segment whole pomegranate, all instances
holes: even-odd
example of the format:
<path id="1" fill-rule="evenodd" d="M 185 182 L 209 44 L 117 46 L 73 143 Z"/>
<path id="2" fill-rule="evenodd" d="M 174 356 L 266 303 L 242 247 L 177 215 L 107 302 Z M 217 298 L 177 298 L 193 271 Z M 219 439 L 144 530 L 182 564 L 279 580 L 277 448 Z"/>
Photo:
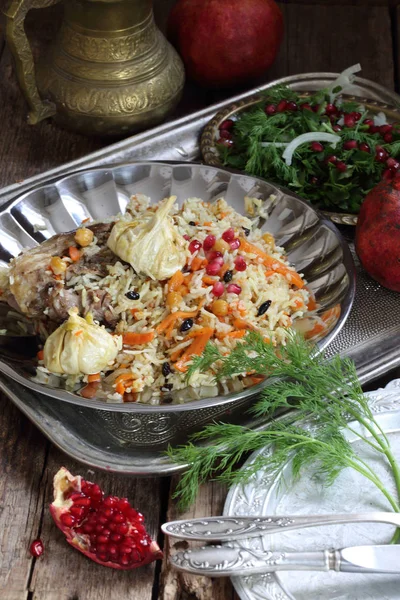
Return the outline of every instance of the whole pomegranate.
<path id="1" fill-rule="evenodd" d="M 385 287 L 400 293 L 400 178 L 398 177 L 390 181 L 384 180 L 369 192 L 361 206 L 356 229 L 356 238 L 355 243 L 356 251 L 364 268 L 369 275 Z"/>
<path id="2" fill-rule="evenodd" d="M 281 11 L 274 0 L 179 0 L 170 13 L 168 25 L 168 36 L 181 54 L 188 76 L 204 86 L 215 87 L 227 86 L 253 79 L 263 74 L 273 64 L 283 36 L 283 19 Z"/>
<path id="3" fill-rule="evenodd" d="M 54 500 L 50 507 L 50 511 L 55 523 L 64 533 L 69 544 L 99 564 L 112 568 L 126 570 L 142 566 L 162 557 L 162 553 L 157 543 L 151 539 L 145 529 L 143 516 L 132 507 L 126 498 L 120 498 L 113 496 L 106 496 L 97 484 L 87 481 L 78 476 L 74 476 L 63 466 L 54 477 Z"/>

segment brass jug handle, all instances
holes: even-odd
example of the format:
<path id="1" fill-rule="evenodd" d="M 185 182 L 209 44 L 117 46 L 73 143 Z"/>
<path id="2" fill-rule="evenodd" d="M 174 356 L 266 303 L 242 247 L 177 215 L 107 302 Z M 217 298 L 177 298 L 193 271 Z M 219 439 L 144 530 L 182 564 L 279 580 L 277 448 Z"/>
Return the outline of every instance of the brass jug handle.
<path id="1" fill-rule="evenodd" d="M 36 81 L 34 60 L 28 39 L 25 32 L 24 23 L 26 15 L 31 8 L 44 8 L 58 3 L 61 0 L 12 0 L 9 8 L 4 11 L 6 19 L 6 38 L 15 61 L 18 81 L 30 109 L 28 116 L 28 124 L 35 124 L 44 119 L 54 115 L 56 111 L 55 105 L 48 101 L 43 101 L 40 97 Z"/>

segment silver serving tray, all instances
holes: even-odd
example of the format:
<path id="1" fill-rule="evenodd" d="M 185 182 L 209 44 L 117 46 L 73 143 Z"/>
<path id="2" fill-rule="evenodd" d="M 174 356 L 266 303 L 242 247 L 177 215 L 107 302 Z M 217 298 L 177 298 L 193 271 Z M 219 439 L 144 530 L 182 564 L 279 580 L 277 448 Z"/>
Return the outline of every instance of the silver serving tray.
<path id="1" fill-rule="evenodd" d="M 99 424 L 91 418 L 88 427 L 83 407 L 79 408 L 66 403 L 56 403 L 49 398 L 32 392 L 0 374 L 0 387 L 49 439 L 70 456 L 91 466 L 123 473 L 150 475 L 167 475 L 180 470 L 182 466 L 171 464 L 159 450 L 151 451 L 135 448 L 126 437 L 131 427 L 131 415 L 119 413 L 118 429 L 122 429 L 127 418 L 129 425 L 120 439 L 107 434 L 114 426 Z M 336 73 L 310 73 L 284 78 L 214 105 L 209 108 L 122 141 L 75 161 L 0 190 L 0 207 L 26 191 L 81 169 L 132 161 L 149 160 L 195 161 L 200 159 L 198 140 L 203 127 L 215 113 L 229 104 L 249 97 L 260 91 L 278 83 L 286 83 L 299 90 L 313 90 L 325 87 L 337 77 Z M 328 354 L 340 353 L 352 357 L 356 364 L 361 382 L 367 383 L 400 364 L 400 350 L 398 346 L 400 327 L 393 317 L 400 309 L 400 296 L 375 284 L 358 266 L 357 290 L 353 309 L 345 325 L 328 349 Z M 356 77 L 355 83 L 349 92 L 361 98 L 368 98 L 392 105 L 398 105 L 400 98 L 397 94 L 373 82 Z M 251 427 L 258 426 L 250 417 L 241 414 L 241 422 Z M 77 424 L 81 416 L 83 425 Z M 92 416 L 97 412 L 89 409 Z"/>

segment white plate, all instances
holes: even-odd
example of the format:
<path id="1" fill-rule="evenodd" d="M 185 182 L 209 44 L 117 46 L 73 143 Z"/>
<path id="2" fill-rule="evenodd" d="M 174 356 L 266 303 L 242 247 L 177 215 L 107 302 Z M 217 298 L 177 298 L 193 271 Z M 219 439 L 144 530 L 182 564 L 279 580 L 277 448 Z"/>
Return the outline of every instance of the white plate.
<path id="1" fill-rule="evenodd" d="M 232 487 L 225 502 L 224 515 L 311 514 L 382 511 L 392 511 L 390 505 L 374 485 L 352 469 L 344 469 L 332 487 L 326 487 L 309 473 L 305 473 L 297 483 L 291 483 L 290 471 L 288 467 L 282 470 L 283 485 L 278 485 L 276 478 L 272 480 L 265 471 L 261 471 L 248 484 Z M 400 577 L 391 575 L 303 572 L 281 572 L 253 576 L 232 578 L 232 582 L 241 600 L 398 600 L 400 596 Z M 313 528 L 250 539 L 240 543 L 255 549 L 265 549 L 289 551 L 319 550 L 364 544 L 388 543 L 394 531 L 393 526 L 381 524 L 356 524 Z M 400 458 L 400 378 L 391 382 L 386 388 L 368 393 L 372 409 L 384 430 L 388 434 L 395 456 Z M 387 487 L 395 496 L 395 489 L 384 461 L 371 454 L 365 444 L 352 438 L 358 449 L 374 468 L 381 479 L 387 482 Z M 267 447 L 260 452 L 270 452 Z M 254 453 L 248 462 L 254 460 Z"/>

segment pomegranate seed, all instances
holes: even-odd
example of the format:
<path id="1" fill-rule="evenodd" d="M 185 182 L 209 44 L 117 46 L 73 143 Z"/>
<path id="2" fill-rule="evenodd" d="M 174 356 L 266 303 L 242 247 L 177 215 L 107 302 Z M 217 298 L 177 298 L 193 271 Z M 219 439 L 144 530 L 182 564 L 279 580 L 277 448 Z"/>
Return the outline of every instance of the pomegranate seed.
<path id="1" fill-rule="evenodd" d="M 106 535 L 102 534 L 98 536 L 97 537 L 97 542 L 100 544 L 104 544 L 108 543 L 109 539 L 109 535 Z"/>
<path id="2" fill-rule="evenodd" d="M 337 113 L 338 111 L 338 110 L 334 104 L 328 103 L 326 107 L 325 112 L 328 115 L 333 115 Z"/>
<path id="3" fill-rule="evenodd" d="M 361 119 L 362 115 L 360 112 L 355 112 L 351 113 L 355 120 L 355 121 L 359 121 Z"/>
<path id="4" fill-rule="evenodd" d="M 336 164 L 337 162 L 337 157 L 334 155 L 330 155 L 332 156 L 327 157 L 325 162 L 329 164 Z"/>
<path id="5" fill-rule="evenodd" d="M 91 499 L 87 497 L 82 496 L 73 500 L 75 506 L 82 506 L 87 507 L 91 505 Z"/>
<path id="6" fill-rule="evenodd" d="M 203 247 L 205 251 L 211 250 L 211 249 L 214 245 L 216 241 L 216 237 L 215 236 L 210 234 L 209 236 L 208 234 L 203 243 Z"/>
<path id="7" fill-rule="evenodd" d="M 374 123 L 373 119 L 368 119 L 370 118 L 363 120 L 363 125 L 373 126 L 374 124 Z"/>
<path id="8" fill-rule="evenodd" d="M 109 518 L 104 515 L 99 515 L 98 519 L 99 523 L 103 525 L 107 524 L 108 520 L 108 519 Z"/>
<path id="9" fill-rule="evenodd" d="M 221 270 L 222 266 L 220 263 L 215 260 L 209 263 L 206 267 L 206 273 L 211 276 L 213 276 L 218 275 L 218 274 Z"/>
<path id="10" fill-rule="evenodd" d="M 336 167 L 338 171 L 343 172 L 345 172 L 347 169 L 347 167 L 345 163 L 341 161 L 340 161 L 336 163 Z"/>
<path id="11" fill-rule="evenodd" d="M 235 237 L 235 232 L 233 228 L 229 228 L 229 229 L 225 231 L 222 235 L 222 239 L 227 242 L 231 242 Z"/>
<path id="12" fill-rule="evenodd" d="M 30 545 L 29 551 L 33 557 L 39 557 L 43 554 L 44 550 L 44 546 L 42 540 L 38 539 L 35 539 Z"/>
<path id="13" fill-rule="evenodd" d="M 224 130 L 220 131 L 220 138 L 223 139 L 230 139 L 232 138 L 231 133 L 227 130 Z"/>
<path id="14" fill-rule="evenodd" d="M 191 239 L 189 235 L 188 234 L 184 234 L 183 236 L 186 241 L 189 241 Z"/>
<path id="15" fill-rule="evenodd" d="M 395 159 L 391 157 L 387 159 L 386 163 L 389 168 L 393 170 L 398 170 L 400 167 L 400 163 Z"/>
<path id="16" fill-rule="evenodd" d="M 75 517 L 78 519 L 80 519 L 86 511 L 85 512 L 85 508 L 78 506 L 72 506 L 70 509 L 70 513 Z"/>
<path id="17" fill-rule="evenodd" d="M 213 295 L 217 297 L 221 297 L 224 292 L 224 286 L 222 282 L 217 282 L 215 283 L 214 284 L 212 290 Z"/>
<path id="18" fill-rule="evenodd" d="M 332 126 L 334 125 L 338 117 L 338 115 L 329 115 L 329 119 L 331 124 L 332 124 Z"/>
<path id="19" fill-rule="evenodd" d="M 392 133 L 386 133 L 383 137 L 384 141 L 387 143 L 391 143 L 393 141 L 393 137 Z"/>
<path id="20" fill-rule="evenodd" d="M 312 142 L 311 145 L 311 150 L 314 152 L 318 152 L 316 153 L 323 152 L 324 149 L 322 144 L 318 142 Z"/>
<path id="21" fill-rule="evenodd" d="M 358 144 L 356 140 L 349 140 L 345 142 L 344 141 L 343 148 L 346 150 L 351 150 L 357 148 Z"/>
<path id="22" fill-rule="evenodd" d="M 241 293 L 242 289 L 239 285 L 232 283 L 227 286 L 227 291 L 228 293 L 232 293 L 238 295 Z"/>
<path id="23" fill-rule="evenodd" d="M 118 511 L 119 509 L 122 513 L 123 512 L 127 510 L 130 509 L 130 505 L 128 500 L 127 498 L 123 498 L 118 501 L 117 505 Z"/>
<path id="24" fill-rule="evenodd" d="M 208 253 L 207 254 L 207 259 L 210 263 L 211 262 L 216 259 L 218 259 L 217 263 L 218 262 L 220 262 L 220 264 L 223 264 L 223 255 L 220 251 L 212 251 Z M 222 259 L 222 260 L 218 260 L 220 259 Z"/>
<path id="25" fill-rule="evenodd" d="M 300 107 L 303 110 L 308 110 L 312 111 L 312 108 L 310 104 L 308 103 L 303 103 L 305 104 L 301 104 Z"/>
<path id="26" fill-rule="evenodd" d="M 120 525 L 119 523 L 116 529 L 117 532 L 122 535 L 126 535 L 127 534 L 129 530 L 129 526 L 125 523 L 121 523 Z"/>
<path id="27" fill-rule="evenodd" d="M 386 161 L 388 157 L 389 156 L 387 151 L 385 149 L 380 146 L 376 146 L 375 159 L 379 162 L 386 162 Z"/>
<path id="28" fill-rule="evenodd" d="M 116 556 L 118 553 L 118 549 L 116 545 L 114 544 L 109 544 L 107 549 L 110 555 L 112 556 Z"/>
<path id="29" fill-rule="evenodd" d="M 109 558 L 108 554 L 103 554 L 97 553 L 97 558 L 98 556 L 99 560 L 103 562 L 103 563 L 108 562 Z"/>
<path id="30" fill-rule="evenodd" d="M 106 544 L 98 544 L 97 549 L 97 553 L 106 553 L 108 548 Z"/>
<path id="31" fill-rule="evenodd" d="M 390 169 L 385 169 L 383 173 L 383 178 L 388 181 L 390 181 L 393 179 L 394 175 L 393 171 Z"/>
<path id="32" fill-rule="evenodd" d="M 110 539 L 111 541 L 116 542 L 116 543 L 121 541 L 122 540 L 122 536 L 119 534 L 113 533 L 112 535 L 111 533 Z"/>
<path id="33" fill-rule="evenodd" d="M 355 126 L 355 121 L 356 123 L 354 116 L 351 114 L 345 114 L 344 117 L 344 125 L 347 127 L 351 128 Z"/>
<path id="34" fill-rule="evenodd" d="M 282 100 L 278 103 L 277 108 L 277 112 L 283 112 L 287 110 L 288 103 L 286 100 Z"/>
<path id="35" fill-rule="evenodd" d="M 275 105 L 273 104 L 268 104 L 270 105 L 266 105 L 265 109 L 265 113 L 268 115 L 272 115 L 276 113 L 277 111 L 277 109 Z"/>
<path id="36" fill-rule="evenodd" d="M 95 498 L 103 498 L 104 495 L 99 485 L 97 484 L 92 484 L 90 492 L 90 497 Z"/>
<path id="37" fill-rule="evenodd" d="M 364 143 L 360 143 L 359 146 L 359 150 L 363 152 L 370 152 L 370 148 L 368 144 Z"/>
<path id="38" fill-rule="evenodd" d="M 338 125 L 334 125 L 333 128 L 334 131 L 337 132 L 342 131 L 342 127 Z"/>
<path id="39" fill-rule="evenodd" d="M 107 520 L 113 515 L 115 511 L 111 508 L 106 508 L 106 509 L 102 511 L 105 518 L 106 516 Z"/>
<path id="40" fill-rule="evenodd" d="M 228 120 L 223 121 L 219 127 L 220 132 L 221 131 L 225 130 L 229 130 L 233 127 L 234 123 L 235 122 L 231 119 L 226 119 Z"/>
<path id="41" fill-rule="evenodd" d="M 232 250 L 235 250 L 240 247 L 240 240 L 237 238 L 230 242 L 230 246 Z"/>
<path id="42" fill-rule="evenodd" d="M 237 256 L 234 261 L 235 267 L 237 271 L 245 271 L 247 267 L 247 263 L 246 262 L 242 256 Z"/>
<path id="43" fill-rule="evenodd" d="M 202 246 L 201 242 L 195 239 L 196 240 L 192 240 L 189 245 L 189 250 L 192 254 L 198 251 Z"/>
<path id="44" fill-rule="evenodd" d="M 68 527 L 72 527 L 75 523 L 76 522 L 75 518 L 71 515 L 67 513 L 63 513 L 60 517 L 60 522 L 61 520 L 62 524 Z"/>
<path id="45" fill-rule="evenodd" d="M 391 133 L 393 129 L 393 126 L 389 124 L 384 125 L 380 126 L 380 131 L 382 134 Z"/>
<path id="46" fill-rule="evenodd" d="M 83 524 L 82 529 L 83 533 L 88 533 L 88 534 L 93 532 L 94 530 L 94 525 L 88 522 Z"/>
<path id="47" fill-rule="evenodd" d="M 221 145 L 226 147 L 230 147 L 233 146 L 233 142 L 234 143 L 232 139 L 228 139 L 222 138 L 221 137 L 217 140 L 216 144 Z"/>
<path id="48" fill-rule="evenodd" d="M 287 110 L 294 112 L 296 112 L 298 109 L 298 105 L 293 101 L 289 101 L 287 104 Z"/>
<path id="49" fill-rule="evenodd" d="M 320 105 L 316 104 L 318 105 L 313 105 L 312 108 L 313 112 L 317 113 L 319 111 L 320 107 Z"/>
<path id="50" fill-rule="evenodd" d="M 115 523 L 123 523 L 125 520 L 124 514 L 123 516 L 122 513 L 115 513 L 117 514 L 113 515 L 112 520 Z"/>
<path id="51" fill-rule="evenodd" d="M 369 127 L 369 131 L 371 134 L 375 134 L 379 132 L 379 127 L 375 126 L 376 125 L 372 125 Z"/>

